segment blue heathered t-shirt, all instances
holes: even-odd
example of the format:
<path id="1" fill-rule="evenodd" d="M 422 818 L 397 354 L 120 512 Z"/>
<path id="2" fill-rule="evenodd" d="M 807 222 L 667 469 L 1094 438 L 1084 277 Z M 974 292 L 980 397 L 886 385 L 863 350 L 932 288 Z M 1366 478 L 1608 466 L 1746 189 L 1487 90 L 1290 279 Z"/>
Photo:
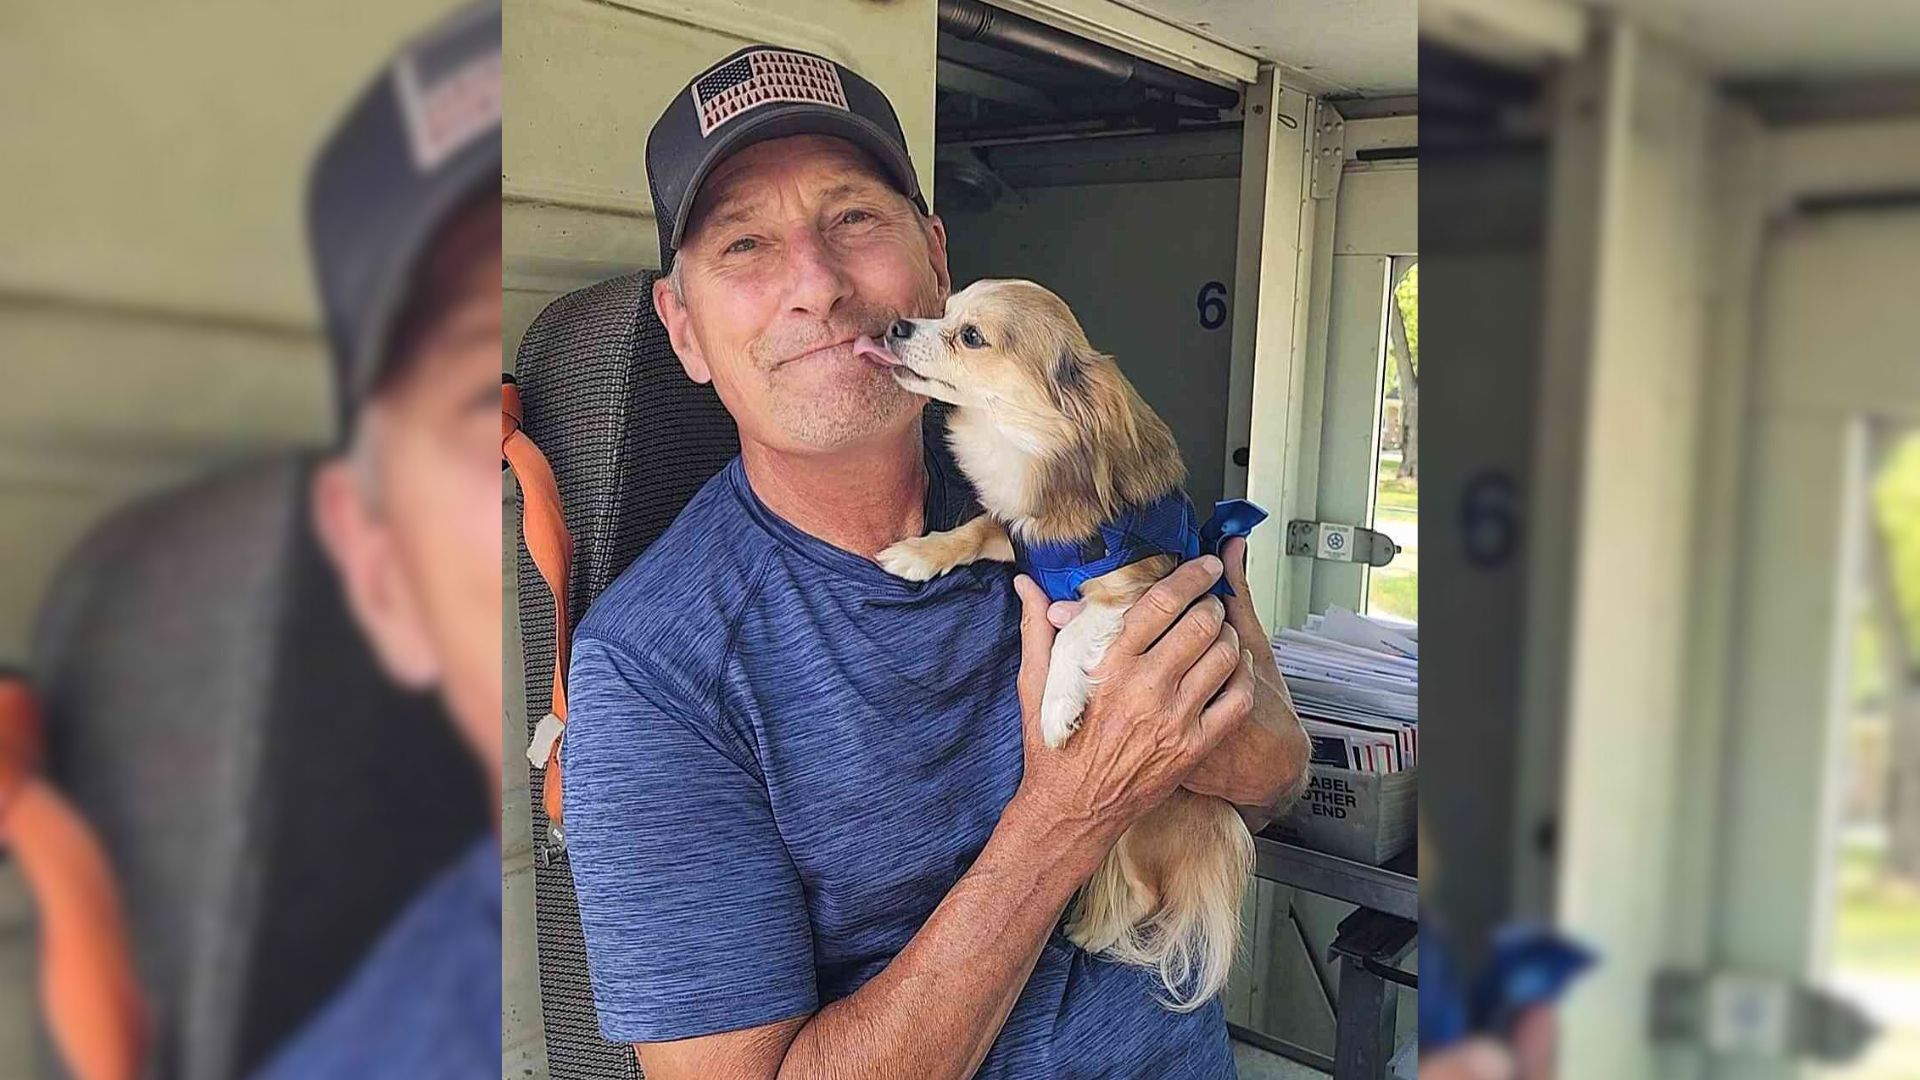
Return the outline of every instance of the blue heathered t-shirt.
<path id="1" fill-rule="evenodd" d="M 490 835 L 478 840 L 408 906 L 340 992 L 253 1080 L 332 1080 L 346 1076 L 374 1080 L 482 1080 L 498 1075 L 501 1050 L 501 968 L 502 864 L 498 838 Z"/>
<path id="2" fill-rule="evenodd" d="M 903 948 L 980 852 L 1023 773 L 1018 698 L 1018 603 L 1006 565 L 976 564 L 920 585 L 892 577 L 874 563 L 800 532 L 758 502 L 738 458 L 701 490 L 662 537 L 596 601 L 579 627 L 572 656 L 569 727 L 563 749 L 567 837 L 602 1034 L 614 1042 L 667 1041 L 747 1028 L 811 1013 L 858 990 Z M 1220 1002 L 1180 1015 L 1158 1005 L 1153 975 L 1091 957 L 1054 932 L 978 1075 L 985 1078 L 1211 1078 L 1235 1075 Z M 929 458 L 928 528 L 948 529 L 975 511 L 969 491 Z"/>

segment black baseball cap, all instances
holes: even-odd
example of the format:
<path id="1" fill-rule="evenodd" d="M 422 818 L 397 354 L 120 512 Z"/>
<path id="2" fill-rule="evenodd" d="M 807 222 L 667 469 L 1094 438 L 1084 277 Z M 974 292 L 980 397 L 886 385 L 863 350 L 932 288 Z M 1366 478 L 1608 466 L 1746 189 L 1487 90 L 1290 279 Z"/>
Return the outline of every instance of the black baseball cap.
<path id="1" fill-rule="evenodd" d="M 696 76 L 670 103 L 651 129 L 646 144 L 646 166 L 659 230 L 662 271 L 668 270 L 685 233 L 700 186 L 709 173 L 728 156 L 755 143 L 804 133 L 842 137 L 871 153 L 897 187 L 924 213 L 928 213 L 895 111 L 881 90 L 849 68 L 812 53 L 756 44 L 733 53 Z"/>
<path id="2" fill-rule="evenodd" d="M 498 189 L 501 167 L 501 6 L 499 0 L 484 0 L 463 6 L 406 44 L 363 90 L 322 147 L 308 179 L 307 220 L 311 255 L 334 365 L 342 433 L 390 365 L 395 329 L 411 298 L 416 270 L 449 220 L 490 187 Z"/>

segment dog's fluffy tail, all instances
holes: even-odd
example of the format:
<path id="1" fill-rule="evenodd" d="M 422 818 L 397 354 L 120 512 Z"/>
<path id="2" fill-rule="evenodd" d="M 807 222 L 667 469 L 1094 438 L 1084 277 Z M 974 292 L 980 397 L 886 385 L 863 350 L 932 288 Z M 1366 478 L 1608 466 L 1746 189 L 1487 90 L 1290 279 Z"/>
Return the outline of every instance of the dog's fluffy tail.
<path id="1" fill-rule="evenodd" d="M 1233 807 L 1222 802 L 1209 818 L 1217 835 L 1187 847 L 1187 855 L 1165 877 L 1160 905 L 1152 913 L 1122 910 L 1128 898 L 1140 896 L 1141 890 L 1122 887 L 1126 860 L 1112 852 L 1081 896 L 1072 929 L 1076 942 L 1113 960 L 1155 970 L 1166 993 L 1160 1003 L 1177 1012 L 1188 1012 L 1199 1008 L 1225 988 L 1240 938 L 1240 912 L 1243 890 L 1255 856 L 1251 835 Z"/>

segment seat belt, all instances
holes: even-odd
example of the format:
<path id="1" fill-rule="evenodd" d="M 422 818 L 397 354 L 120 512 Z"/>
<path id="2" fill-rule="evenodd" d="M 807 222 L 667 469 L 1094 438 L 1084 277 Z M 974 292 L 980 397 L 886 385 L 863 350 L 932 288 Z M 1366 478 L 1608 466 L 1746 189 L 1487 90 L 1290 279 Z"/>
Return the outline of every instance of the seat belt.
<path id="1" fill-rule="evenodd" d="M 40 705 L 25 677 L 0 676 L 0 840 L 18 864 L 32 896 L 38 920 L 40 997 L 46 1023 L 65 1068 L 79 1080 L 135 1080 L 141 1074 L 147 1043 L 147 1007 L 133 967 L 130 937 L 113 873 L 101 843 L 79 812 L 40 772 L 45 755 Z"/>
<path id="2" fill-rule="evenodd" d="M 527 550 L 553 598 L 555 625 L 555 651 L 550 712 L 538 723 L 527 751 L 529 763 L 544 770 L 542 798 L 547 817 L 556 827 L 562 822 L 563 802 L 559 751 L 567 714 L 565 680 L 569 659 L 568 594 L 573 548 L 556 481 L 546 457 L 522 428 L 523 413 L 518 388 L 510 374 L 503 377 L 502 408 L 502 455 L 513 471 L 521 491 L 523 512 L 522 530 Z"/>

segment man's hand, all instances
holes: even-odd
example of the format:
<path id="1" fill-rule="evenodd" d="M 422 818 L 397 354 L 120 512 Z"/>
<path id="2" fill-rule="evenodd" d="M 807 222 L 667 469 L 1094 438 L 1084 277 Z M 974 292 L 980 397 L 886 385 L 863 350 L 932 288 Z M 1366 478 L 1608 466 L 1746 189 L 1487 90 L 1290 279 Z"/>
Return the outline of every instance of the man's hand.
<path id="1" fill-rule="evenodd" d="M 1251 677 L 1254 704 L 1249 715 L 1238 719 L 1221 737 L 1217 747 L 1196 765 L 1181 785 L 1198 793 L 1224 798 L 1238 806 L 1255 832 L 1296 796 L 1304 784 L 1311 744 L 1299 721 L 1263 627 L 1253 605 L 1245 571 L 1246 539 L 1235 537 L 1221 547 L 1226 576 L 1233 595 L 1225 600 L 1225 620 L 1240 641 L 1241 659 Z M 1063 627 L 1083 606 L 1075 600 L 1051 604 L 1046 615 L 1051 626 Z"/>
<path id="2" fill-rule="evenodd" d="M 1096 682 L 1076 734 L 1058 750 L 1046 749 L 1039 734 L 1038 712 L 1054 637 L 1044 593 L 1023 575 L 1014 582 L 1022 603 L 1022 663 L 1019 684 L 1026 748 L 1026 773 L 1008 813 L 1032 814 L 1067 829 L 1063 840 L 1084 839 L 1086 852 L 1101 857 L 1126 828 L 1164 800 L 1227 735 L 1251 716 L 1255 693 L 1254 680 L 1242 658 L 1239 635 L 1219 599 L 1205 595 L 1223 571 L 1221 560 L 1208 556 L 1184 564 L 1155 585 L 1128 610 L 1120 631 L 1090 674 Z"/>

